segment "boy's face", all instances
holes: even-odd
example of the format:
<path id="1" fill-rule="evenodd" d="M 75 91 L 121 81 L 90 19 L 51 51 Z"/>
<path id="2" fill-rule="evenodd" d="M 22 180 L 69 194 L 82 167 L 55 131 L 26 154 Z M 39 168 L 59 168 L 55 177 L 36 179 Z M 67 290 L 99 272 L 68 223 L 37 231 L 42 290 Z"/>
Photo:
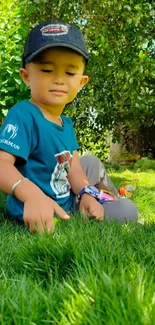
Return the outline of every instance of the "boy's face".
<path id="1" fill-rule="evenodd" d="M 36 62 L 32 62 L 28 64 L 25 69 L 23 68 L 20 69 L 20 74 L 24 82 L 29 86 L 31 90 L 32 98 L 36 101 L 42 106 L 53 114 L 58 115 L 62 111 L 66 104 L 72 101 L 76 97 L 77 93 L 88 81 L 88 76 L 83 75 L 85 65 L 83 57 L 77 53 L 66 48 L 51 48 L 42 52 L 37 58 Z"/>

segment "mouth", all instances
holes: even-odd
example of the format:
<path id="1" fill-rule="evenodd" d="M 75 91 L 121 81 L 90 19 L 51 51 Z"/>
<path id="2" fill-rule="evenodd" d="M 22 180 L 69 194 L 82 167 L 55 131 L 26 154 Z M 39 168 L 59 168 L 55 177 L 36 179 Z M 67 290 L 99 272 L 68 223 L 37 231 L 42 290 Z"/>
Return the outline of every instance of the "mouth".
<path id="1" fill-rule="evenodd" d="M 67 92 L 62 90 L 54 89 L 49 91 L 52 93 L 57 94 L 66 94 Z"/>

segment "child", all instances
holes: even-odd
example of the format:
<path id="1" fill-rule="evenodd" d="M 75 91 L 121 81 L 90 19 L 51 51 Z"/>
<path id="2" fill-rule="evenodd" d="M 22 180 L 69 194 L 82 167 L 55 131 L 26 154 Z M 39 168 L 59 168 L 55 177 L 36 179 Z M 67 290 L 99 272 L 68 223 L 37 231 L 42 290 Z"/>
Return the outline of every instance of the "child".
<path id="1" fill-rule="evenodd" d="M 10 110 L 1 129 L 0 138 L 0 189 L 9 194 L 7 200 L 7 212 L 12 217 L 25 222 L 31 232 L 53 229 L 53 214 L 65 220 L 70 220 L 69 211 L 79 209 L 83 214 L 98 220 L 105 218 L 115 219 L 122 222 L 126 220 L 137 220 L 137 208 L 130 200 L 119 198 L 118 200 L 99 203 L 100 187 L 105 186 L 116 192 L 115 188 L 106 175 L 103 164 L 95 157 L 87 156 L 82 158 L 81 163 L 78 154 L 79 147 L 76 139 L 71 120 L 61 114 L 66 104 L 72 101 L 76 96 L 78 91 L 88 83 L 88 76 L 84 72 L 88 59 L 88 54 L 81 31 L 74 25 L 53 20 L 41 24 L 32 29 L 27 38 L 23 56 L 23 65 L 20 69 L 20 75 L 25 84 L 31 89 L 31 98 L 16 104 Z M 78 195 L 78 203 L 76 199 Z"/>

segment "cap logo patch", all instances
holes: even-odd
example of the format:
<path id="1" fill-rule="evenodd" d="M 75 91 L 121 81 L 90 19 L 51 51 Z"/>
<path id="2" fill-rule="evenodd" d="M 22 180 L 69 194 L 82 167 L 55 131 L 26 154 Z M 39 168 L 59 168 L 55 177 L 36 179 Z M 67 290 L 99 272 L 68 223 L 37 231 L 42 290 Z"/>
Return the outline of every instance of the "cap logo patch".
<path id="1" fill-rule="evenodd" d="M 51 36 L 60 35 L 67 34 L 68 32 L 68 26 L 60 24 L 49 24 L 49 25 L 42 27 L 41 30 L 40 30 L 43 36 Z"/>

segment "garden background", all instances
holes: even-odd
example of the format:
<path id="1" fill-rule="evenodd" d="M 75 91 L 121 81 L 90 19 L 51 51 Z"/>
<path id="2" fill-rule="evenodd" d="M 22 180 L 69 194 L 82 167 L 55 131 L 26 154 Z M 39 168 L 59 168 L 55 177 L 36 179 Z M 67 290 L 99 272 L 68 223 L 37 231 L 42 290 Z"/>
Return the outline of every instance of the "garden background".
<path id="1" fill-rule="evenodd" d="M 0 241 L 1 245 L 0 256 L 0 325 L 38 325 L 42 324 L 79 325 L 132 325 L 155 325 L 155 319 L 155 165 L 155 126 L 154 81 L 155 72 L 154 61 L 154 1 L 130 0 L 97 1 L 87 0 L 70 1 L 66 0 L 14 0 L 0 1 L 0 115 L 1 123 L 9 108 L 18 101 L 29 97 L 29 92 L 21 81 L 18 72 L 20 66 L 24 42 L 29 29 L 38 23 L 53 18 L 77 23 L 83 31 L 86 38 L 90 55 L 90 60 L 87 70 L 90 80 L 89 84 L 78 94 L 78 98 L 70 105 L 66 107 L 65 113 L 73 118 L 78 139 L 84 151 L 89 150 L 105 161 L 109 153 L 109 138 L 122 141 L 125 152 L 143 157 L 134 164 L 122 166 L 118 164 L 106 164 L 108 172 L 117 187 L 127 184 L 135 185 L 136 189 L 131 198 L 139 208 L 139 223 L 123 224 L 103 222 L 97 223 L 93 220 L 86 221 L 78 214 L 68 222 L 57 220 L 54 234 L 31 235 L 26 228 L 14 224 L 4 217 L 5 195 L 0 192 Z"/>
<path id="2" fill-rule="evenodd" d="M 109 130 L 114 139 L 123 137 L 126 149 L 130 152 L 155 158 L 155 107 L 154 84 L 155 71 L 154 58 L 155 49 L 154 28 L 154 1 L 130 0 L 97 1 L 87 0 L 76 1 L 58 0 L 51 1 L 47 0 L 14 0 L 0 0 L 0 51 L 1 55 L 0 64 L 1 87 L 0 100 L 0 119 L 13 104 L 30 95 L 21 80 L 18 72 L 21 65 L 21 59 L 26 36 L 30 28 L 38 23 L 54 18 L 64 20 L 71 23 L 77 23 L 85 35 L 90 55 L 90 59 L 87 71 L 91 81 L 79 94 L 77 99 L 67 107 L 65 113 L 73 118 L 79 142 L 85 150 L 91 150 L 102 158 L 107 157 L 109 142 Z"/>

